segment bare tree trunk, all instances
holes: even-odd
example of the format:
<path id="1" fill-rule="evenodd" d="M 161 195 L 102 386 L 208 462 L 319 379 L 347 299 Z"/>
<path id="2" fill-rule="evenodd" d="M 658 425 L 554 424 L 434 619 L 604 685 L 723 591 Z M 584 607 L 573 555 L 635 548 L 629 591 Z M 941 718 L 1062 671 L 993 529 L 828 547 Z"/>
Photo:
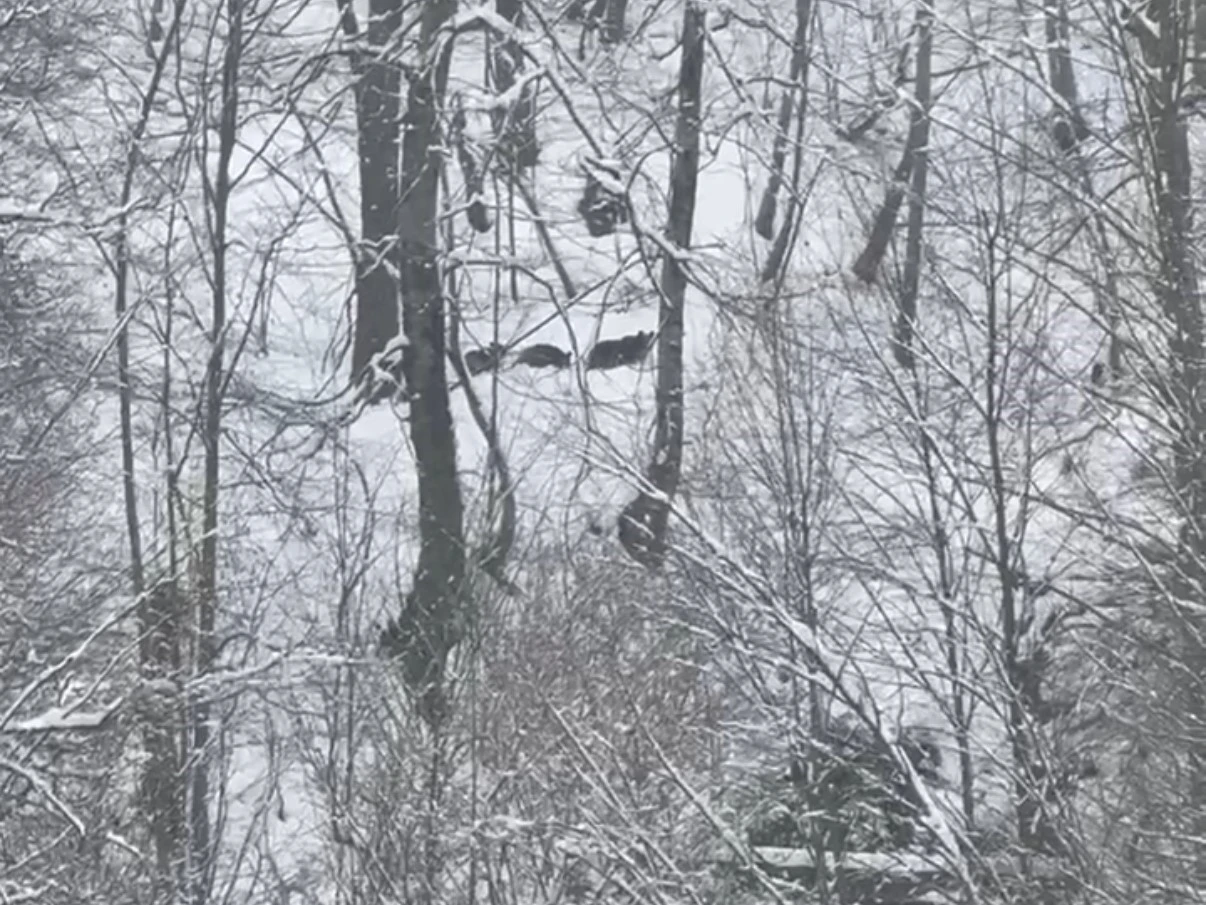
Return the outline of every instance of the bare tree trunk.
<path id="1" fill-rule="evenodd" d="M 1069 153 L 1090 136 L 1079 102 L 1076 77 L 1070 47 L 1068 14 L 1065 0 L 1045 0 L 1045 22 L 1049 75 L 1052 90 L 1060 99 L 1063 108 L 1058 110 L 1054 130 L 1054 138 L 1063 152 Z"/>
<path id="2" fill-rule="evenodd" d="M 186 836 L 184 813 L 185 796 L 179 779 L 182 760 L 177 740 L 181 723 L 175 701 L 160 693 L 158 687 L 152 686 L 151 700 L 156 703 L 146 711 L 144 733 L 147 762 L 142 782 L 142 793 L 149 811 L 151 833 L 155 848 L 155 872 L 154 881 L 156 902 L 172 902 L 185 860 L 183 855 Z M 141 643 L 142 675 L 146 680 L 175 682 L 180 676 L 181 662 L 180 640 L 183 630 L 180 597 L 173 581 L 160 584 L 146 593 L 145 622 L 140 639 Z"/>
<path id="3" fill-rule="evenodd" d="M 455 439 L 445 367 L 445 310 L 439 266 L 438 195 L 442 169 L 441 128 L 437 117 L 446 87 L 452 43 L 436 44 L 437 32 L 456 14 L 456 0 L 426 0 L 421 13 L 420 42 L 425 64 L 411 76 L 404 125 L 402 169 L 403 199 L 396 226 L 401 237 L 403 325 L 411 355 L 412 401 L 409 427 L 418 467 L 420 552 L 413 588 L 407 596 L 400 617 L 388 627 L 383 642 L 389 651 L 400 656 L 407 680 L 419 696 L 421 714 L 437 734 L 447 710 L 442 673 L 448 653 L 466 634 L 471 613 L 464 597 L 466 562 L 462 499 L 458 482 Z"/>
<path id="4" fill-rule="evenodd" d="M 1194 59 L 1193 72 L 1195 82 L 1199 88 L 1206 89 L 1206 0 L 1194 0 L 1193 9 L 1194 37 L 1193 35 Z"/>
<path id="5" fill-rule="evenodd" d="M 918 49 L 916 66 L 917 84 L 915 91 L 915 104 L 911 114 L 910 129 L 900 161 L 895 169 L 883 203 L 875 219 L 866 245 L 852 267 L 852 272 L 864 283 L 871 284 L 875 282 L 895 229 L 899 211 L 904 199 L 906 185 L 913 174 L 918 153 L 926 149 L 919 141 L 928 140 L 929 122 L 928 113 L 930 92 L 928 70 L 930 63 L 927 55 L 927 71 L 925 105 L 921 106 L 919 96 L 920 86 L 922 43 L 932 46 L 933 9 L 931 4 L 920 4 L 917 10 L 913 31 L 917 35 Z"/>
<path id="6" fill-rule="evenodd" d="M 626 20 L 627 0 L 607 0 L 600 29 L 600 40 L 602 44 L 609 45 L 619 44 L 624 39 L 626 32 Z"/>
<path id="7" fill-rule="evenodd" d="M 1008 524 L 1009 499 L 1003 458 L 1000 446 L 1002 373 L 998 356 L 999 328 L 998 298 L 992 287 L 988 287 L 984 414 L 989 458 L 993 517 L 990 560 L 996 568 L 999 587 L 1000 661 L 1005 680 L 1006 709 L 1006 730 L 1012 756 L 1013 789 L 1018 840 L 1023 850 L 1034 850 L 1041 816 L 1032 770 L 1033 750 L 1023 703 L 1023 665 L 1021 661 L 1022 626 L 1020 618 L 1014 547 Z"/>
<path id="8" fill-rule="evenodd" d="M 352 357 L 353 381 L 362 379 L 367 365 L 399 332 L 399 303 L 397 275 L 401 268 L 398 245 L 400 113 L 401 73 L 388 46 L 399 36 L 402 20 L 402 0 L 370 0 L 366 50 L 358 49 L 352 53 L 357 124 L 362 238 L 356 264 L 356 311 Z M 338 0 L 343 33 L 350 39 L 362 39 L 350 0 Z"/>
<path id="9" fill-rule="evenodd" d="M 184 0 L 177 0 L 166 39 L 156 52 L 151 78 L 142 100 L 139 115 L 130 134 L 120 198 L 114 258 L 117 368 L 122 484 L 132 589 L 138 598 L 139 668 L 145 680 L 161 678 L 179 668 L 180 625 L 174 609 L 175 599 L 168 589 L 147 587 L 137 495 L 130 372 L 128 287 L 129 283 L 129 215 L 136 173 L 141 160 L 140 145 L 147 129 L 178 31 Z M 179 779 L 180 756 L 175 740 L 176 727 L 159 719 L 163 714 L 149 713 L 144 720 L 143 735 L 147 759 L 142 779 L 142 789 L 154 850 L 156 903 L 171 902 L 184 861 L 183 791 Z"/>
<path id="10" fill-rule="evenodd" d="M 1203 396 L 1206 347 L 1199 280 L 1193 250 L 1194 237 L 1191 158 L 1186 126 L 1178 108 L 1185 69 L 1190 0 L 1153 0 L 1147 6 L 1147 17 L 1156 24 L 1156 33 L 1140 35 L 1149 76 L 1146 95 L 1148 136 L 1156 172 L 1154 184 L 1161 269 L 1156 288 L 1170 332 L 1170 370 L 1177 437 L 1174 446 L 1175 479 L 1178 501 L 1184 512 L 1178 582 L 1191 599 L 1201 598 L 1206 582 L 1206 401 Z M 1188 632 L 1186 659 L 1192 681 L 1185 718 L 1190 769 L 1188 796 L 1192 834 L 1200 839 L 1206 837 L 1206 732 L 1199 727 L 1206 726 L 1206 643 L 1206 625 L 1198 616 L 1193 631 Z M 1206 883 L 1206 858 L 1199 843 L 1193 869 L 1197 884 Z"/>
<path id="11" fill-rule="evenodd" d="M 193 666 L 194 674 L 203 675 L 212 670 L 216 658 L 215 625 L 217 611 L 219 500 L 223 387 L 225 378 L 224 351 L 227 319 L 226 315 L 228 223 L 232 187 L 230 167 L 238 136 L 239 84 L 243 47 L 243 28 L 246 0 L 226 0 L 227 35 L 223 60 L 217 158 L 212 185 L 206 187 L 212 209 L 212 233 L 210 238 L 213 255 L 212 312 L 209 335 L 210 353 L 205 382 L 203 441 L 205 447 L 201 545 L 197 581 L 196 643 Z M 210 805 L 209 751 L 212 714 L 207 700 L 196 702 L 191 712 L 190 781 L 191 879 L 193 902 L 200 905 L 208 900 L 213 881 L 214 855 L 209 809 Z"/>
<path id="12" fill-rule="evenodd" d="M 935 465 L 938 454 L 924 416 L 917 421 L 922 426 L 920 440 L 923 466 L 925 471 L 930 523 L 928 527 L 938 569 L 937 589 L 943 622 L 942 644 L 949 685 L 950 715 L 959 763 L 959 786 L 961 811 L 966 831 L 973 831 L 976 819 L 975 776 L 972 758 L 971 716 L 972 702 L 968 693 L 966 652 L 967 648 L 966 614 L 962 613 L 955 599 L 955 575 L 950 538 L 945 526 L 949 523 L 949 515 L 943 512 L 939 482 L 940 469 Z M 919 381 L 913 381 L 915 402 L 922 412 L 927 402 Z"/>
<path id="13" fill-rule="evenodd" d="M 893 353 L 901 367 L 911 370 L 915 367 L 915 356 L 913 348 L 922 257 L 922 248 L 927 189 L 930 125 L 932 48 L 934 12 L 932 0 L 922 0 L 918 7 L 917 20 L 918 43 L 915 92 L 908 143 L 913 155 L 911 188 L 903 281 L 899 298 L 899 308 L 893 341 Z"/>
<path id="14" fill-rule="evenodd" d="M 1094 249 L 1104 272 L 1104 284 L 1094 283 L 1094 292 L 1097 297 L 1097 310 L 1105 324 L 1107 335 L 1107 365 L 1110 373 L 1116 376 L 1121 375 L 1123 370 L 1123 340 L 1119 332 L 1120 301 L 1118 263 L 1112 249 L 1106 217 L 1094 186 L 1088 163 L 1078 151 L 1076 164 L 1083 188 L 1084 199 L 1089 205 L 1095 228 L 1092 234 Z"/>
<path id="15" fill-rule="evenodd" d="M 684 265 L 672 254 L 665 254 L 660 280 L 657 392 L 657 417 L 653 456 L 645 477 L 655 494 L 643 490 L 623 510 L 619 522 L 619 540 L 634 560 L 653 569 L 663 562 L 670 505 L 676 493 L 681 473 L 683 438 L 683 362 L 684 308 L 687 280 Z M 668 239 L 672 246 L 685 252 L 690 248 L 696 198 L 699 163 L 701 100 L 706 20 L 706 9 L 695 0 L 686 0 L 679 81 L 679 102 L 671 180 Z"/>
<path id="16" fill-rule="evenodd" d="M 914 155 L 911 141 L 907 141 L 900 161 L 895 169 L 883 203 L 875 219 L 867 243 L 852 267 L 852 272 L 865 283 L 870 284 L 875 282 L 895 229 L 906 186 L 913 168 Z"/>
<path id="17" fill-rule="evenodd" d="M 788 138 L 793 102 L 792 93 L 799 90 L 799 117 L 803 118 L 807 95 L 807 72 L 809 57 L 807 50 L 807 36 L 812 14 L 811 0 L 798 0 L 796 7 L 797 20 L 793 46 L 790 77 L 793 87 L 785 90 L 781 96 L 772 148 L 769 178 L 761 199 L 754 223 L 755 232 L 765 240 L 771 241 L 775 235 L 774 223 L 777 209 L 777 196 L 784 183 Z M 797 135 L 797 154 L 800 149 Z"/>
<path id="18" fill-rule="evenodd" d="M 804 136 L 807 114 L 810 51 L 809 46 L 809 32 L 813 15 L 812 0 L 797 0 L 796 7 L 797 20 L 793 51 L 793 69 L 796 73 L 794 79 L 798 84 L 793 88 L 798 98 L 793 154 L 793 168 L 790 183 L 787 211 L 760 275 L 762 283 L 780 279 L 785 272 L 791 246 L 798 232 L 800 178 L 803 164 Z M 769 212 L 767 222 L 761 225 L 773 229 L 774 196 L 771 192 L 772 187 L 769 183 L 758 215 L 762 218 L 769 198 Z M 786 118 L 781 116 L 780 123 L 786 130 Z M 760 224 L 756 223 L 755 228 L 759 229 Z M 785 101 L 790 96 L 785 93 Z"/>
<path id="19" fill-rule="evenodd" d="M 1094 282 L 1093 291 L 1097 301 L 1097 309 L 1106 327 L 1108 344 L 1106 364 L 1111 374 L 1119 375 L 1122 371 L 1122 342 L 1118 330 L 1119 313 L 1118 265 L 1111 247 L 1105 214 L 1095 189 L 1090 164 L 1081 149 L 1081 143 L 1090 137 L 1079 99 L 1074 63 L 1071 53 L 1070 30 L 1066 0 L 1044 0 L 1045 39 L 1047 46 L 1048 77 L 1053 92 L 1058 98 L 1053 136 L 1062 151 L 1069 155 L 1082 186 L 1085 206 L 1093 220 L 1094 229 L 1091 235 L 1094 251 L 1104 271 L 1103 283 Z M 1028 15 L 1024 6 L 1019 6 L 1023 15 Z M 1036 66 L 1042 65 L 1036 56 Z M 1104 379 L 1104 368 L 1099 371 Z"/>

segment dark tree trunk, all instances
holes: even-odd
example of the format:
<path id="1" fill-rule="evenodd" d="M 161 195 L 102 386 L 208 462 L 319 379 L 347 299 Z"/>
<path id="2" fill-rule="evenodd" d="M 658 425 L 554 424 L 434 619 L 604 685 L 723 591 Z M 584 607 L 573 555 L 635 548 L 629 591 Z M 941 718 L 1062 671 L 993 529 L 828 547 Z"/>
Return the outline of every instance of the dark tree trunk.
<path id="1" fill-rule="evenodd" d="M 142 793 L 150 818 L 151 834 L 155 849 L 155 902 L 173 901 L 174 891 L 180 884 L 185 839 L 184 794 L 180 779 L 183 762 L 178 745 L 181 723 L 176 700 L 161 694 L 162 684 L 149 684 L 151 705 L 145 709 L 143 732 L 147 761 L 142 783 Z M 148 591 L 140 612 L 141 674 L 150 683 L 180 681 L 182 665 L 180 643 L 184 626 L 182 605 L 175 583 L 167 582 Z"/>
<path id="2" fill-rule="evenodd" d="M 1052 90 L 1060 98 L 1062 109 L 1058 110 L 1054 130 L 1054 138 L 1063 152 L 1069 153 L 1090 136 L 1079 102 L 1076 77 L 1070 48 L 1068 15 L 1065 0 L 1045 0 L 1045 21 L 1049 75 Z"/>
<path id="3" fill-rule="evenodd" d="M 1199 89 L 1206 90 L 1206 0 L 1194 0 L 1193 7 L 1194 36 L 1193 40 L 1194 54 L 1193 74 L 1195 82 Z"/>
<path id="4" fill-rule="evenodd" d="M 397 234 L 399 203 L 400 92 L 402 74 L 385 49 L 399 32 L 402 21 L 402 0 L 370 0 L 370 15 L 367 31 L 367 50 L 359 49 L 353 52 L 354 92 L 357 120 L 362 236 L 356 259 L 356 310 L 352 356 L 352 380 L 360 380 L 371 358 L 382 351 L 399 332 L 399 288 L 395 274 L 401 270 Z M 343 32 L 348 38 L 361 39 L 350 0 L 338 0 Z"/>
<path id="5" fill-rule="evenodd" d="M 624 40 L 626 33 L 626 20 L 627 0 L 607 0 L 600 28 L 600 42 L 606 45 L 616 45 Z"/>
<path id="6" fill-rule="evenodd" d="M 902 367 L 912 370 L 916 364 L 913 347 L 922 260 L 922 247 L 927 188 L 930 124 L 933 11 L 932 0 L 923 0 L 918 8 L 917 26 L 918 42 L 915 91 L 908 144 L 913 153 L 911 187 L 903 282 L 899 298 L 899 306 L 893 339 L 893 353 Z"/>
<path id="7" fill-rule="evenodd" d="M 893 235 L 907 184 L 916 177 L 914 171 L 919 152 L 926 150 L 922 140 L 928 140 L 929 124 L 928 110 L 930 90 L 928 72 L 930 63 L 927 55 L 926 98 L 924 116 L 918 109 L 919 99 L 916 93 L 908 137 L 881 207 L 875 219 L 866 245 L 852 267 L 852 272 L 864 283 L 871 284 L 875 282 Z M 932 44 L 932 8 L 924 5 L 918 8 L 914 29 L 918 43 L 918 59 L 915 67 L 918 84 L 916 91 L 920 91 L 922 43 Z M 897 340 L 900 331 L 898 321 Z"/>
<path id="8" fill-rule="evenodd" d="M 439 268 L 438 195 L 442 165 L 441 132 L 437 113 L 445 92 L 451 49 L 450 44 L 441 55 L 411 77 L 402 148 L 402 202 L 396 227 L 401 238 L 403 323 L 413 362 L 413 397 L 410 408 L 410 432 L 418 467 L 420 552 L 413 587 L 396 628 L 409 665 L 408 674 L 420 697 L 422 714 L 434 728 L 445 716 L 443 668 L 448 652 L 464 637 L 468 617 L 463 598 L 466 562 L 462 503 L 457 473 L 456 446 L 445 367 L 445 305 Z M 456 14 L 455 0 L 426 0 L 421 15 L 421 41 L 427 51 L 434 47 L 438 30 Z"/>
<path id="9" fill-rule="evenodd" d="M 800 182 L 803 163 L 803 141 L 807 112 L 809 69 L 809 33 L 813 12 L 812 0 L 796 0 L 797 23 L 793 49 L 794 91 L 798 97 L 794 140 L 793 163 L 786 214 L 776 236 L 761 275 L 761 281 L 765 283 L 780 279 L 785 273 L 790 251 L 798 232 Z M 773 227 L 774 202 L 768 185 L 767 197 L 771 198 L 770 220 L 767 225 Z"/>
<path id="10" fill-rule="evenodd" d="M 1002 424 L 1001 400 L 1004 382 L 998 346 L 1001 339 L 997 295 L 991 291 L 987 295 L 986 320 L 986 346 L 984 418 L 989 458 L 990 489 L 993 515 L 991 557 L 999 583 L 1000 660 L 1005 684 L 1006 706 L 1006 730 L 1012 757 L 1013 803 L 1015 808 L 1017 840 L 1023 848 L 1034 852 L 1039 834 L 1041 813 L 1038 798 L 1035 794 L 1034 749 L 1025 707 L 1025 679 L 1021 651 L 1023 626 L 1019 617 L 1019 590 L 1016 578 L 1014 543 L 1008 520 L 1010 503 L 1000 439 Z"/>
<path id="11" fill-rule="evenodd" d="M 777 197 L 783 181 L 783 170 L 786 161 L 787 135 L 790 124 L 791 100 L 790 92 L 785 91 L 781 97 L 776 122 L 776 130 L 773 141 L 768 181 L 761 198 L 753 226 L 758 236 L 768 241 L 773 240 L 775 233 L 774 224 L 777 211 Z"/>
<path id="12" fill-rule="evenodd" d="M 904 200 L 905 188 L 912 174 L 914 156 L 912 142 L 907 140 L 902 156 L 894 172 L 883 203 L 875 219 L 867 243 L 852 267 L 852 272 L 864 283 L 871 284 L 875 282 L 895 230 L 900 208 Z"/>
<path id="13" fill-rule="evenodd" d="M 205 448 L 201 544 L 197 582 L 196 640 L 193 669 L 198 676 L 212 670 L 216 655 L 215 623 L 217 613 L 220 455 L 222 398 L 225 379 L 224 349 L 227 326 L 226 306 L 228 233 L 227 228 L 232 188 L 230 167 L 237 140 L 238 127 L 240 66 L 243 52 L 243 21 L 245 0 L 226 0 L 228 30 L 223 60 L 217 162 L 210 195 L 213 227 L 211 239 L 213 258 L 212 313 L 209 336 L 210 352 L 205 384 L 203 443 Z M 212 714 L 208 702 L 202 700 L 193 707 L 190 717 L 191 739 L 188 761 L 191 769 L 190 807 L 191 875 L 193 901 L 198 905 L 208 902 L 215 864 L 210 818 L 209 752 Z"/>
<path id="14" fill-rule="evenodd" d="M 1177 427 L 1174 455 L 1177 500 L 1184 513 L 1178 583 L 1185 585 L 1180 593 L 1188 599 L 1200 599 L 1206 584 L 1206 409 L 1204 378 L 1206 343 L 1201 306 L 1200 282 L 1195 261 L 1191 157 L 1186 124 L 1179 107 L 1188 42 L 1190 0 L 1153 0 L 1145 7 L 1148 18 L 1156 24 L 1156 33 L 1140 39 L 1150 74 L 1145 98 L 1156 174 L 1154 186 L 1161 268 L 1156 287 L 1170 335 L 1169 342 L 1173 419 Z M 1193 836 L 1206 837 L 1206 729 L 1206 650 L 1206 626 L 1199 616 L 1193 632 L 1187 632 L 1186 668 L 1193 678 L 1187 693 L 1188 711 L 1184 716 L 1190 767 L 1188 803 Z M 1196 885 L 1206 883 L 1206 855 L 1199 844 L 1196 862 L 1191 867 Z"/>
<path id="15" fill-rule="evenodd" d="M 114 254 L 116 343 L 122 488 L 132 590 L 138 599 L 139 659 L 143 678 L 152 679 L 167 675 L 178 665 L 181 623 L 168 617 L 171 609 L 158 589 L 148 591 L 138 502 L 129 339 L 129 214 L 136 175 L 142 159 L 139 150 L 157 99 L 183 11 L 184 0 L 176 0 L 166 39 L 156 51 L 152 73 L 129 138 L 122 181 Z M 158 722 L 151 713 L 142 726 L 146 762 L 142 778 L 142 791 L 154 849 L 154 894 L 156 904 L 174 901 L 180 882 L 180 869 L 186 859 L 184 816 L 185 793 L 181 780 L 181 760 L 177 743 L 179 727 Z M 157 4 L 154 14 L 162 13 L 162 4 Z"/>
<path id="16" fill-rule="evenodd" d="M 683 264 L 672 255 L 664 256 L 660 285 L 657 385 L 657 414 L 653 458 L 644 476 L 656 495 L 643 491 L 624 509 L 619 521 L 620 542 L 634 560 L 653 569 L 664 561 L 670 504 L 676 493 L 681 473 L 684 430 L 683 367 L 684 308 L 687 280 Z M 668 239 L 675 248 L 687 251 L 690 247 L 696 198 L 699 162 L 701 99 L 707 10 L 695 0 L 687 0 L 684 14 L 682 59 L 679 80 L 679 102 L 671 180 Z"/>
<path id="17" fill-rule="evenodd" d="M 775 222 L 778 195 L 785 181 L 785 169 L 793 103 L 792 93 L 799 93 L 800 118 L 804 117 L 804 106 L 807 96 L 807 70 L 809 57 L 807 51 L 807 36 L 812 14 L 811 0 L 800 0 L 797 4 L 797 18 L 790 74 L 793 85 L 782 93 L 776 121 L 776 130 L 773 141 L 768 182 L 761 198 L 754 225 L 756 233 L 768 242 L 775 237 Z"/>

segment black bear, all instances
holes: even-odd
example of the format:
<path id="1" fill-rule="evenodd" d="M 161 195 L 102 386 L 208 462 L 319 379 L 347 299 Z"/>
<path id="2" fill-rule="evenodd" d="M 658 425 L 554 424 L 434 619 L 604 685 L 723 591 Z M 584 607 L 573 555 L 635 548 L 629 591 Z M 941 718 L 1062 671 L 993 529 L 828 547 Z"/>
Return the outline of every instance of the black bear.
<path id="1" fill-rule="evenodd" d="M 492 343 L 489 347 L 470 350 L 463 355 L 469 374 L 475 376 L 487 371 L 497 370 L 501 363 L 505 350 L 503 346 L 497 343 Z"/>
<path id="2" fill-rule="evenodd" d="M 516 357 L 517 362 L 533 368 L 551 368 L 563 369 L 569 367 L 571 359 L 570 353 L 550 344 L 534 344 L 521 350 Z"/>
<path id="3" fill-rule="evenodd" d="M 609 369 L 627 365 L 636 365 L 643 361 L 654 343 L 654 333 L 646 330 L 620 338 L 600 341 L 590 350 L 586 366 L 587 370 L 598 369 Z"/>

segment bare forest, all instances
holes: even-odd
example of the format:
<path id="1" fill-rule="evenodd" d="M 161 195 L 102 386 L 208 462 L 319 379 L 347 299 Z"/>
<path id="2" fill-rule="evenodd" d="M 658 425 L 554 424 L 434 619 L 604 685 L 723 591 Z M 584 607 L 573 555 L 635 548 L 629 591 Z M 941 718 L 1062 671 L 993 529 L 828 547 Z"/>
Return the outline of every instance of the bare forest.
<path id="1" fill-rule="evenodd" d="M 1165 0 L 0 0 L 0 905 L 1120 905 L 1206 902 L 1206 211 L 1206 1 Z"/>

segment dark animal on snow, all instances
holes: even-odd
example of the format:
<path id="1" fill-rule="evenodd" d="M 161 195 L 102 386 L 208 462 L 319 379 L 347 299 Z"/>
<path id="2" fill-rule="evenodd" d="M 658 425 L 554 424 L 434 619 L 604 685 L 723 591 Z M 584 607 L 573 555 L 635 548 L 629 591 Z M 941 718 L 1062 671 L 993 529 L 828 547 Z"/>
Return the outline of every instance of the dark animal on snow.
<path id="1" fill-rule="evenodd" d="M 475 376 L 484 372 L 498 369 L 505 351 L 504 347 L 497 343 L 492 343 L 489 347 L 470 350 L 464 354 L 464 359 L 468 372 Z"/>
<path id="2" fill-rule="evenodd" d="M 604 369 L 636 365 L 643 361 L 654 343 L 654 334 L 649 331 L 643 331 L 619 338 L 599 341 L 590 351 L 586 366 L 587 370 Z"/>
<path id="3" fill-rule="evenodd" d="M 516 357 L 517 362 L 533 368 L 552 368 L 563 369 L 569 367 L 571 362 L 571 357 L 569 353 L 551 344 L 534 344 L 521 350 Z"/>
<path id="4" fill-rule="evenodd" d="M 628 222 L 627 202 L 623 195 L 619 194 L 604 186 L 594 174 L 588 171 L 583 195 L 576 208 L 582 217 L 591 236 L 597 238 L 613 234 L 618 224 Z M 607 168 L 600 168 L 609 175 L 618 178 L 619 174 Z"/>
<path id="5" fill-rule="evenodd" d="M 475 197 L 469 204 L 467 208 L 467 218 L 472 228 L 479 233 L 486 233 L 492 228 L 492 222 L 489 213 L 484 203 L 479 197 Z"/>

